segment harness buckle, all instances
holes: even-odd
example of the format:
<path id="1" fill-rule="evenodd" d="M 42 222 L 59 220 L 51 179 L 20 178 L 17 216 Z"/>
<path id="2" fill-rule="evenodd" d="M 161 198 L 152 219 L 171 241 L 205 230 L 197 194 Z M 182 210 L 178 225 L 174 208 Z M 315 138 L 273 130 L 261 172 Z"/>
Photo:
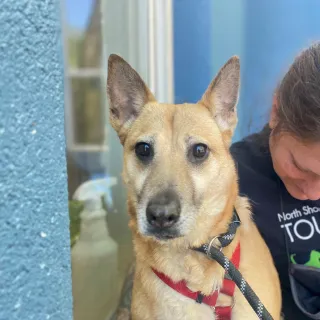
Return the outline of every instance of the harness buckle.
<path id="1" fill-rule="evenodd" d="M 200 293 L 198 293 L 196 298 L 196 302 L 200 304 L 201 304 L 204 298 L 204 295 Z"/>
<path id="2" fill-rule="evenodd" d="M 213 245 L 215 240 L 216 240 L 220 237 L 216 236 L 213 238 L 212 238 L 208 246 L 207 254 L 208 258 L 210 256 L 210 252 L 211 248 Z M 221 252 L 223 247 L 222 246 L 220 242 L 219 242 L 220 244 L 219 245 L 215 245 L 216 248 Z"/>

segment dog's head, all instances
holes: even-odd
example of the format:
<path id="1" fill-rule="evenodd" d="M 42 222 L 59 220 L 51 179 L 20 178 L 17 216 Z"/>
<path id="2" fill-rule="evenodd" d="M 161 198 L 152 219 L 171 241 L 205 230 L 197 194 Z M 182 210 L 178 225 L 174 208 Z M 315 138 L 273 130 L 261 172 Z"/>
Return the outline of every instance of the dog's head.
<path id="1" fill-rule="evenodd" d="M 222 68 L 197 104 L 183 104 L 179 105 L 158 103 L 141 78 L 123 59 L 116 55 L 109 56 L 107 86 L 110 105 L 110 121 L 124 147 L 124 162 L 123 177 L 128 188 L 129 202 L 134 211 L 132 219 L 137 231 L 142 235 L 162 241 L 180 237 L 197 236 L 199 223 L 202 231 L 211 226 L 206 217 L 216 216 L 224 210 L 236 181 L 235 167 L 229 152 L 232 135 L 237 122 L 236 107 L 238 96 L 240 77 L 240 66 L 238 57 L 231 58 Z"/>

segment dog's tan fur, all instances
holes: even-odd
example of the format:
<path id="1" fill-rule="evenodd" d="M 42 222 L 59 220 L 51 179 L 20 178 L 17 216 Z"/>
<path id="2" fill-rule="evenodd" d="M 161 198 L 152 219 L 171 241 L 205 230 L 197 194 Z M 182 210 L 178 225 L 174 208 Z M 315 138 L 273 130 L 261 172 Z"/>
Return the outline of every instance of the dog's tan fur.
<path id="1" fill-rule="evenodd" d="M 280 319 L 281 297 L 278 277 L 269 251 L 251 219 L 250 209 L 247 200 L 239 196 L 236 170 L 229 151 L 232 135 L 237 122 L 236 107 L 238 95 L 240 71 L 238 58 L 234 57 L 228 61 L 211 84 L 198 104 L 175 105 L 158 103 L 137 73 L 121 58 L 112 54 L 109 59 L 108 78 L 108 93 L 110 104 L 110 120 L 124 147 L 124 162 L 123 177 L 128 189 L 128 207 L 136 257 L 136 266 L 132 302 L 132 320 L 212 319 L 216 318 L 212 309 L 205 305 L 199 304 L 177 293 L 162 282 L 152 271 L 151 266 L 166 274 L 175 281 L 184 279 L 190 289 L 207 295 L 221 286 L 225 271 L 217 263 L 210 260 L 204 255 L 191 250 L 190 247 L 206 243 L 215 236 L 225 232 L 235 206 L 242 223 L 232 243 L 223 249 L 223 253 L 230 258 L 238 242 L 241 242 L 241 254 L 240 271 L 267 308 L 275 320 Z M 181 214 L 178 226 L 181 236 L 170 240 L 160 240 L 148 234 L 145 213 L 147 203 L 154 195 L 167 188 L 174 188 L 181 200 Z M 235 305 L 232 312 L 232 319 L 258 319 L 238 289 L 235 289 Z M 198 166 L 190 164 L 186 156 L 188 149 L 192 143 L 205 143 L 210 151 L 208 158 Z M 153 141 L 155 152 L 154 158 L 150 164 L 146 165 L 140 162 L 135 155 L 135 146 L 137 142 L 151 140 Z M 230 305 L 230 298 L 221 294 L 218 301 L 220 305 Z"/>

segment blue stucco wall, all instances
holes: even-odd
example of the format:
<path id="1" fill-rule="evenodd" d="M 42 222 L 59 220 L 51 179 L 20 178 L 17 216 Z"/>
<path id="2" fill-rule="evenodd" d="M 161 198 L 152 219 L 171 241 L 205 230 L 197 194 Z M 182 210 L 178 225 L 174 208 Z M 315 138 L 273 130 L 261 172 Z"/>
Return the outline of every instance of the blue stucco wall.
<path id="1" fill-rule="evenodd" d="M 39 320 L 67 320 L 72 318 L 72 306 L 68 216 L 65 153 L 63 83 L 63 71 L 58 2 L 53 0 L 7 0 L 1 2 L 0 13 L 0 171 L 0 320 L 7 320 Z"/>

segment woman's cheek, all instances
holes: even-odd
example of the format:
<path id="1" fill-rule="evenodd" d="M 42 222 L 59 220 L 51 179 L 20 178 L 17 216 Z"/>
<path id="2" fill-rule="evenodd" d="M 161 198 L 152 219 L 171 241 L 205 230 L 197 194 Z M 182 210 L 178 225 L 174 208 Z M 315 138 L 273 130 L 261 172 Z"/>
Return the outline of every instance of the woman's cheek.
<path id="1" fill-rule="evenodd" d="M 283 159 L 280 165 L 282 173 L 283 176 L 295 179 L 298 178 L 298 174 L 297 170 L 290 160 L 288 159 Z"/>
<path id="2" fill-rule="evenodd" d="M 299 180 L 303 179 L 303 176 L 301 172 L 290 162 L 290 163 L 288 162 L 286 166 L 286 169 L 288 173 L 288 176 L 293 179 L 299 179 Z"/>

